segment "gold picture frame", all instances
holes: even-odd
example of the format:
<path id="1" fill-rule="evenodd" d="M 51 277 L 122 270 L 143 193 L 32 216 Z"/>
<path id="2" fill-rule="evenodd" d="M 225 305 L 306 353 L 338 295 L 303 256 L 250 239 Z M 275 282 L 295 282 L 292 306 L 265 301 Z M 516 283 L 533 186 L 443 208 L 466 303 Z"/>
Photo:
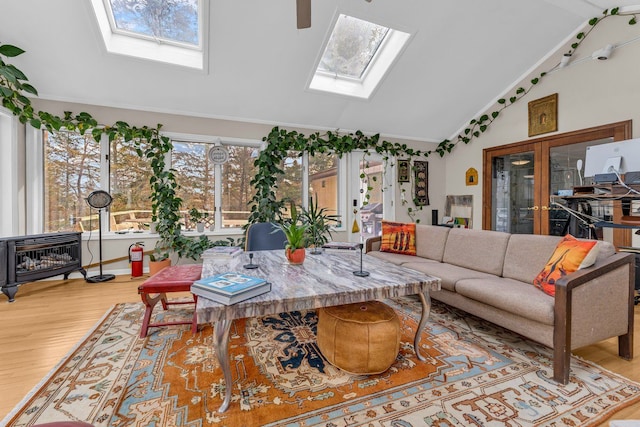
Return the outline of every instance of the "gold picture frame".
<path id="1" fill-rule="evenodd" d="M 398 182 L 401 183 L 405 183 L 410 182 L 410 160 L 398 160 Z"/>
<path id="2" fill-rule="evenodd" d="M 558 94 L 556 93 L 546 97 L 535 100 L 528 103 L 528 135 L 529 137 L 546 133 L 557 131 L 557 116 Z"/>

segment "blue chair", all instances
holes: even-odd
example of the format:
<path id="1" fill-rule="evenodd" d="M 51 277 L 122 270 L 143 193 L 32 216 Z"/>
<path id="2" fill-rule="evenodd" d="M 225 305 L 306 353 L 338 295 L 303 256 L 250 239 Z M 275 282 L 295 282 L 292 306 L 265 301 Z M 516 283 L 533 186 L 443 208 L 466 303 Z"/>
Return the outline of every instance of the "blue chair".
<path id="1" fill-rule="evenodd" d="M 245 251 L 247 252 L 267 250 L 284 249 L 286 245 L 286 237 L 284 233 L 277 224 L 268 222 L 250 224 L 246 232 L 245 245 Z"/>

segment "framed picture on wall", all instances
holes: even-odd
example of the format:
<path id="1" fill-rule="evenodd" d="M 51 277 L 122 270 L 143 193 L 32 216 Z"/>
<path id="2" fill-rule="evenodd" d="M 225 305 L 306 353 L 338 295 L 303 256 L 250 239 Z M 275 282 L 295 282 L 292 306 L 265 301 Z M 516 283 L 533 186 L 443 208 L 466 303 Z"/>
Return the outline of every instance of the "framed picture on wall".
<path id="1" fill-rule="evenodd" d="M 424 206 L 429 205 L 428 186 L 428 161 L 414 161 L 414 166 L 413 166 L 415 175 L 414 176 L 414 203 L 418 206 Z"/>
<path id="2" fill-rule="evenodd" d="M 532 136 L 557 131 L 558 127 L 557 120 L 557 116 L 558 94 L 557 93 L 535 100 L 528 103 L 528 136 Z"/>
<path id="3" fill-rule="evenodd" d="M 410 182 L 410 160 L 398 160 L 398 181 L 399 183 L 403 183 Z"/>

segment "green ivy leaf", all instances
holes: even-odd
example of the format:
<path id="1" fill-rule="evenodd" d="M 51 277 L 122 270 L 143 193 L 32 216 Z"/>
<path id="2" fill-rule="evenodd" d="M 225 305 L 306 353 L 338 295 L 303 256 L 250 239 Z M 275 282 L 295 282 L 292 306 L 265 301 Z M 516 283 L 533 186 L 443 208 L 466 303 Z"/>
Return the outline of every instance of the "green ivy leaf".
<path id="1" fill-rule="evenodd" d="M 631 25 L 635 25 L 637 23 L 635 15 L 629 20 L 628 24 Z"/>
<path id="2" fill-rule="evenodd" d="M 610 14 L 613 15 L 618 15 L 619 9 L 619 7 L 616 7 L 612 9 L 611 10 Z"/>
<path id="3" fill-rule="evenodd" d="M 485 132 L 487 128 L 487 125 L 481 125 L 483 126 L 479 126 L 481 127 L 479 128 L 481 132 Z"/>
<path id="4" fill-rule="evenodd" d="M 492 115 L 491 113 L 493 119 L 497 118 L 499 114 L 499 112 L 498 111 L 494 111 L 493 113 L 492 111 Z"/>
<path id="5" fill-rule="evenodd" d="M 499 104 L 505 104 L 506 102 L 506 100 L 502 98 L 497 101 Z"/>
<path id="6" fill-rule="evenodd" d="M 576 37 L 579 40 L 585 37 L 583 36 L 585 35 L 584 32 L 581 32 L 577 34 Z"/>
<path id="7" fill-rule="evenodd" d="M 0 45 L 0 55 L 2 55 L 6 57 L 15 57 L 20 55 L 25 52 L 25 51 L 15 46 L 11 45 Z"/>
<path id="8" fill-rule="evenodd" d="M 531 82 L 534 86 L 535 85 L 539 82 L 539 79 L 537 78 L 535 78 L 531 80 Z"/>

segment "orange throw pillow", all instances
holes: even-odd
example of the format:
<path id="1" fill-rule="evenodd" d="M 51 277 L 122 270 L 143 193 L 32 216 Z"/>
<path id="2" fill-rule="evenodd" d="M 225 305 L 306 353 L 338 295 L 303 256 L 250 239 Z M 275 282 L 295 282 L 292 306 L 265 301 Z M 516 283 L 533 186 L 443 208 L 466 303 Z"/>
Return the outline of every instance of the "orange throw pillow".
<path id="1" fill-rule="evenodd" d="M 559 242 L 554 252 L 546 265 L 533 281 L 534 286 L 535 286 L 551 296 L 555 296 L 555 285 L 556 281 L 563 277 L 580 269 L 588 267 L 594 264 L 596 259 L 598 250 L 596 246 L 597 241 L 581 241 L 568 234 Z"/>
<path id="2" fill-rule="evenodd" d="M 382 234 L 380 250 L 382 252 L 389 252 L 410 255 L 416 255 L 415 223 L 400 223 L 396 222 L 382 221 Z"/>

